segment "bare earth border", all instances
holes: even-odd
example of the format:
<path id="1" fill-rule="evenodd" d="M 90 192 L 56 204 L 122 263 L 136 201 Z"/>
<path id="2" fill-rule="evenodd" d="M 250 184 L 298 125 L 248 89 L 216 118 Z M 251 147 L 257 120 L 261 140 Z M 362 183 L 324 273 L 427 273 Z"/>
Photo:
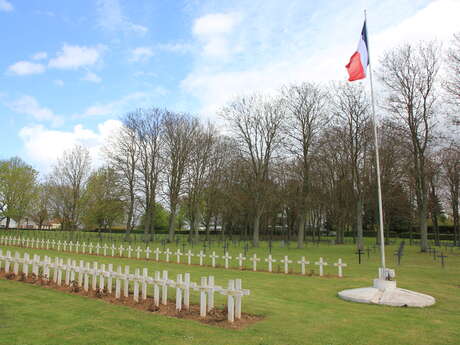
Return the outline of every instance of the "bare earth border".
<path id="1" fill-rule="evenodd" d="M 31 284 L 72 294 L 101 300 L 107 303 L 126 306 L 140 310 L 149 313 L 153 313 L 177 318 L 194 320 L 209 325 L 224 328 L 238 330 L 263 320 L 265 317 L 246 313 L 242 313 L 241 318 L 231 323 L 227 321 L 227 311 L 224 309 L 214 309 L 208 312 L 206 318 L 200 318 L 200 305 L 191 304 L 189 310 L 183 310 L 179 312 L 175 309 L 175 301 L 170 300 L 167 305 L 154 306 L 153 298 L 149 297 L 143 301 L 136 302 L 131 298 L 120 297 L 120 299 L 116 299 L 113 295 L 109 294 L 105 291 L 98 290 L 94 291 L 90 290 L 86 292 L 75 284 L 70 287 L 63 286 L 59 286 L 52 281 L 40 276 L 38 277 L 32 274 L 27 277 L 21 273 L 17 276 L 13 273 L 6 273 L 0 270 L 0 278 L 10 280 Z"/>

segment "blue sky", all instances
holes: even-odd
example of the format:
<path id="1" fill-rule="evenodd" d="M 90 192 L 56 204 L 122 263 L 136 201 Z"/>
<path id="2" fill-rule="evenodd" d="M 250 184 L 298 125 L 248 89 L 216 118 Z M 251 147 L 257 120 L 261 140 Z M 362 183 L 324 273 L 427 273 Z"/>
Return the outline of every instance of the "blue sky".
<path id="1" fill-rule="evenodd" d="M 218 109 L 235 95 L 256 91 L 272 92 L 284 84 L 309 80 L 325 83 L 331 80 L 343 80 L 346 76 L 344 66 L 355 49 L 362 23 L 363 9 L 367 7 L 371 50 L 376 66 L 381 52 L 402 42 L 436 38 L 446 42 L 460 27 L 457 16 L 460 11 L 460 0 L 313 1 L 303 0 L 192 1 L 142 0 L 76 0 L 72 1 L 0 0 L 0 31 L 2 35 L 0 61 L 0 128 L 1 142 L 0 159 L 18 155 L 45 172 L 58 155 L 74 144 L 86 145 L 96 161 L 100 160 L 99 150 L 114 129 L 118 128 L 120 115 L 137 107 L 156 106 L 191 112 L 205 118 L 217 119 Z"/>

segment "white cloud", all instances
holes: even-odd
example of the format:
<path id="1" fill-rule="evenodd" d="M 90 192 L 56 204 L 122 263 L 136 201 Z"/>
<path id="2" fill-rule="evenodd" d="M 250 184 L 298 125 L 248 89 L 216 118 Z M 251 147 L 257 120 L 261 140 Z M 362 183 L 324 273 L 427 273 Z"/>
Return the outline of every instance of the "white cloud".
<path id="1" fill-rule="evenodd" d="M 76 117 L 107 116 L 107 115 L 114 116 L 119 116 L 128 111 L 133 110 L 139 107 L 150 106 L 152 99 L 155 95 L 162 95 L 166 93 L 165 89 L 158 87 L 148 92 L 137 92 L 131 93 L 117 100 L 111 102 L 103 103 L 98 103 L 86 108 L 84 112 L 80 115 L 76 115 Z"/>
<path id="2" fill-rule="evenodd" d="M 55 162 L 57 158 L 61 156 L 64 151 L 69 149 L 76 145 L 80 145 L 86 147 L 90 152 L 93 163 L 93 165 L 100 165 L 102 161 L 101 149 L 107 141 L 121 126 L 121 121 L 111 119 L 99 124 L 96 130 L 89 129 L 80 124 L 74 126 L 72 130 L 68 131 L 63 131 L 48 129 L 42 125 L 28 126 L 21 129 L 19 135 L 23 142 L 28 160 L 32 161 L 39 166 L 41 170 L 49 171 L 51 167 Z"/>
<path id="3" fill-rule="evenodd" d="M 13 11 L 14 8 L 12 4 L 6 0 L 0 0 L 0 11 L 8 12 Z"/>
<path id="4" fill-rule="evenodd" d="M 131 51 L 131 55 L 130 60 L 132 62 L 144 62 L 148 60 L 154 55 L 153 51 L 151 47 L 137 47 Z"/>
<path id="5" fill-rule="evenodd" d="M 14 64 L 9 66 L 8 68 L 8 72 L 13 73 L 11 74 L 22 75 L 41 74 L 45 71 L 45 67 L 41 64 L 27 61 L 19 61 Z"/>
<path id="6" fill-rule="evenodd" d="M 39 121 L 47 121 L 51 122 L 53 126 L 61 125 L 62 119 L 54 113 L 50 108 L 42 107 L 34 97 L 28 95 L 24 95 L 13 101 L 5 103 L 9 108 L 16 113 L 28 115 L 33 117 Z"/>
<path id="7" fill-rule="evenodd" d="M 133 23 L 122 13 L 122 9 L 118 0 L 98 0 L 97 2 L 98 24 L 101 28 L 107 31 L 120 31 L 136 33 L 142 35 L 148 32 L 148 28 L 144 26 L 137 24 Z"/>
<path id="8" fill-rule="evenodd" d="M 47 54 L 46 52 L 38 52 L 31 57 L 34 60 L 41 60 L 46 59 L 48 55 Z"/>
<path id="9" fill-rule="evenodd" d="M 57 86 L 62 87 L 64 86 L 64 81 L 59 79 L 55 80 L 54 81 L 54 82 Z"/>
<path id="10" fill-rule="evenodd" d="M 191 44 L 185 43 L 163 43 L 165 44 L 160 44 L 156 45 L 156 49 L 163 51 L 169 52 L 178 53 L 182 54 L 190 52 L 193 50 L 193 46 Z"/>
<path id="11" fill-rule="evenodd" d="M 95 65 L 100 59 L 102 54 L 106 46 L 100 45 L 92 47 L 64 44 L 60 51 L 56 55 L 56 57 L 49 60 L 48 66 L 52 68 L 65 69 L 76 69 L 80 67 L 87 66 Z"/>
<path id="12" fill-rule="evenodd" d="M 194 51 L 195 64 L 192 70 L 181 83 L 181 87 L 200 102 L 202 113 L 211 116 L 228 101 L 236 95 L 254 91 L 271 92 L 286 84 L 305 81 L 326 82 L 333 80 L 346 80 L 347 75 L 344 66 L 356 48 L 362 24 L 362 16 L 357 4 L 345 9 L 338 1 L 319 6 L 300 0 L 291 0 L 288 5 L 274 0 L 255 0 L 250 3 L 236 0 L 225 13 L 245 13 L 236 17 L 233 21 L 224 16 L 218 21 L 214 15 L 201 17 L 195 21 L 192 31 L 198 41 Z M 373 3 L 369 11 L 369 37 L 374 70 L 378 67 L 378 59 L 381 52 L 405 41 L 414 42 L 436 38 L 449 39 L 454 32 L 459 30 L 457 13 L 460 13 L 460 0 L 436 0 L 422 7 L 422 2 L 401 2 L 397 0 L 389 0 L 384 2 Z M 231 59 L 219 58 L 233 54 Z M 306 18 L 303 13 L 310 13 Z"/>
<path id="13" fill-rule="evenodd" d="M 239 14 L 235 13 L 216 13 L 203 16 L 196 19 L 193 25 L 193 33 L 203 45 L 202 54 L 209 57 L 220 58 L 227 57 L 233 50 L 237 50 L 233 45 L 232 47 L 228 37 L 233 31 L 236 25 L 240 22 L 241 18 Z"/>
<path id="14" fill-rule="evenodd" d="M 88 71 L 82 79 L 83 80 L 95 83 L 100 83 L 102 80 L 98 75 L 92 72 Z"/>

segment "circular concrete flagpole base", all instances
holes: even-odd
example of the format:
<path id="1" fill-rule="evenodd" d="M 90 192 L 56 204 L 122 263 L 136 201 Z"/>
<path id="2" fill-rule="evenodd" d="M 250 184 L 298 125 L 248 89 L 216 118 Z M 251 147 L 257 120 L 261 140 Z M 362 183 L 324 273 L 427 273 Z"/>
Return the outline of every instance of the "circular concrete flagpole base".
<path id="1" fill-rule="evenodd" d="M 435 304 L 436 300 L 432 296 L 396 287 L 396 281 L 392 281 L 379 278 L 380 279 L 374 279 L 373 287 L 368 287 L 344 290 L 338 293 L 339 297 L 345 300 L 354 302 L 374 304 L 403 307 L 427 307 Z"/>

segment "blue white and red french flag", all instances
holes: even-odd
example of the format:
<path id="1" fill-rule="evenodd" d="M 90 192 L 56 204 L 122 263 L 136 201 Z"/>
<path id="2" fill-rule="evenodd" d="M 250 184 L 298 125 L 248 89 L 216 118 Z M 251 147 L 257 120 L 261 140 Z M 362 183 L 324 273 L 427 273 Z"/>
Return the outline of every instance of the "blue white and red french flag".
<path id="1" fill-rule="evenodd" d="M 367 68 L 369 63 L 368 48 L 367 34 L 366 25 L 366 21 L 364 21 L 360 39 L 358 45 L 357 51 L 352 55 L 349 62 L 346 66 L 349 76 L 348 81 L 353 81 L 362 79 L 366 78 L 367 74 Z"/>

